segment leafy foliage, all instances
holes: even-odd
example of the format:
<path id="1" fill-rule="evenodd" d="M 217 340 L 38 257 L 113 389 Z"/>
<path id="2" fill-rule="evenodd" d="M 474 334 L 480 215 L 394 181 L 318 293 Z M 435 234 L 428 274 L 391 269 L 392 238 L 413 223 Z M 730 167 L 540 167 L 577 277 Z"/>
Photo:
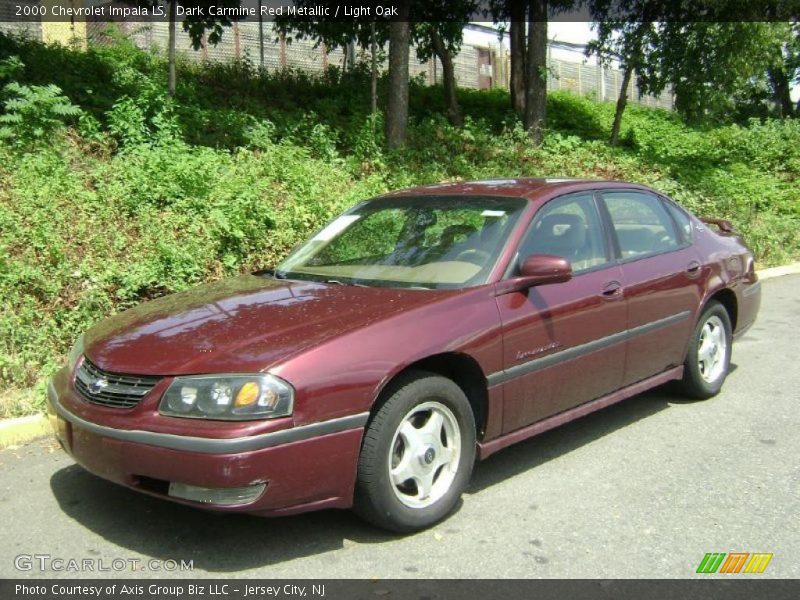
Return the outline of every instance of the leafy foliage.
<path id="1" fill-rule="evenodd" d="M 0 115 L 0 139 L 10 141 L 14 146 L 29 148 L 49 139 L 55 130 L 61 129 L 67 122 L 73 121 L 82 114 L 81 109 L 70 102 L 62 93 L 61 89 L 56 85 L 34 86 L 22 85 L 13 80 L 2 89 L 6 99 L 3 104 L 4 113 Z"/>
<path id="2" fill-rule="evenodd" d="M 276 264 L 291 248 L 347 206 L 391 189 L 445 180 L 525 176 L 568 176 L 625 179 L 655 186 L 697 213 L 731 219 L 758 253 L 760 264 L 769 265 L 800 258 L 800 121 L 755 120 L 736 125 L 700 128 L 686 125 L 675 113 L 633 106 L 628 109 L 617 148 L 606 145 L 615 107 L 563 92 L 548 97 L 549 130 L 541 147 L 534 147 L 512 111 L 506 92 L 459 90 L 459 102 L 466 117 L 464 127 L 452 127 L 442 115 L 441 91 L 412 84 L 410 142 L 402 151 L 385 151 L 381 114 L 370 115 L 367 72 L 334 70 L 315 76 L 298 72 L 256 73 L 248 64 L 182 64 L 177 97 L 166 100 L 162 57 L 137 50 L 125 41 L 80 52 L 0 36 L 0 65 L 17 64 L 0 73 L 11 90 L 49 88 L 45 101 L 30 95 L 22 126 L 0 144 L 0 379 L 6 391 L 0 398 L 0 415 L 32 411 L 38 404 L 8 401 L 38 386 L 37 403 L 42 401 L 45 377 L 63 360 L 75 336 L 106 316 L 146 300 L 207 281 Z M 35 131 L 41 127 L 51 128 L 44 138 Z M 66 112 L 51 106 L 75 106 Z"/>
<path id="3" fill-rule="evenodd" d="M 670 85 L 676 97 L 676 108 L 685 118 L 694 122 L 712 121 L 717 123 L 730 121 L 732 115 L 768 115 L 771 111 L 769 100 L 778 95 L 781 81 L 788 97 L 788 85 L 800 63 L 797 59 L 795 34 L 788 23 L 762 22 L 715 22 L 711 19 L 691 22 L 676 17 L 680 4 L 655 4 L 646 0 L 589 0 L 590 9 L 597 20 L 597 40 L 588 44 L 587 53 L 596 54 L 605 64 L 618 59 L 624 68 L 631 67 L 637 71 L 639 93 L 660 96 Z"/>

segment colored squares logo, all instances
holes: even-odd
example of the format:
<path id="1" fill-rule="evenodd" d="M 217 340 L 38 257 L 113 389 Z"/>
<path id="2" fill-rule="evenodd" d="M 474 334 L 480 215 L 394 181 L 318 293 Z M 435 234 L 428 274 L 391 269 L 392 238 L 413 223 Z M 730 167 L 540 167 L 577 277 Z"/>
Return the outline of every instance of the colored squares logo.
<path id="1" fill-rule="evenodd" d="M 748 553 L 741 552 L 737 553 L 706 553 L 695 571 L 698 573 L 711 574 L 715 573 L 728 574 L 748 573 L 755 574 L 759 574 L 764 572 L 773 557 L 773 553 Z"/>

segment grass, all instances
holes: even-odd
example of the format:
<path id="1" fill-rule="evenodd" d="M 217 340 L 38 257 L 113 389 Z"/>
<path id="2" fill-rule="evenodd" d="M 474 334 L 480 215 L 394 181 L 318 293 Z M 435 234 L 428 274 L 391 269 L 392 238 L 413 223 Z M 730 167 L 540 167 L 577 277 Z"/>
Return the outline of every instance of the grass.
<path id="1" fill-rule="evenodd" d="M 626 111 L 619 148 L 607 145 L 614 105 L 558 92 L 548 97 L 549 130 L 542 148 L 531 147 L 503 91 L 458 90 L 467 123 L 454 129 L 443 118 L 442 89 L 414 84 L 411 89 L 409 144 L 397 153 L 384 151 L 381 116 L 369 116 L 369 81 L 364 69 L 345 74 L 334 69 L 318 77 L 298 72 L 258 73 L 245 63 L 180 65 L 177 98 L 165 95 L 165 60 L 122 41 L 83 52 L 0 36 L 0 84 L 23 86 L 24 97 L 7 88 L 0 117 L 0 384 L 0 416 L 17 416 L 42 410 L 46 378 L 62 363 L 76 335 L 104 317 L 160 295 L 275 263 L 293 246 L 335 214 L 359 200 L 392 189 L 437 181 L 516 176 L 568 176 L 625 179 L 655 186 L 699 214 L 730 219 L 756 251 L 760 266 L 770 266 L 800 259 L 800 121 L 754 121 L 717 127 L 690 127 L 669 111 L 632 106 Z"/>

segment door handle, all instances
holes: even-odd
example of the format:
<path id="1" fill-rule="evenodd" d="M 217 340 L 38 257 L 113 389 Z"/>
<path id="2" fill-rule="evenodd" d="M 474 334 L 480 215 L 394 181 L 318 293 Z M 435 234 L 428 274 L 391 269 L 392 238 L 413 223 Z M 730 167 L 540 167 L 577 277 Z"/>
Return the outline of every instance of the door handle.
<path id="1" fill-rule="evenodd" d="M 622 291 L 623 289 L 621 283 L 617 281 L 613 281 L 606 284 L 602 289 L 601 294 L 604 299 L 610 299 L 608 300 L 616 299 L 622 296 Z"/>
<path id="2" fill-rule="evenodd" d="M 701 266 L 700 261 L 694 260 L 688 264 L 686 268 L 686 272 L 691 276 L 695 276 L 699 274 Z"/>

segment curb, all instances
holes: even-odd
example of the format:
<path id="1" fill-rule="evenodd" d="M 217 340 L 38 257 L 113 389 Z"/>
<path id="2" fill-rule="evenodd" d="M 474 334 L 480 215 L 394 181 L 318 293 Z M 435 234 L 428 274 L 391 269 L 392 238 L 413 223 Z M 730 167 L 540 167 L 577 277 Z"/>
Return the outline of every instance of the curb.
<path id="1" fill-rule="evenodd" d="M 790 264 L 756 271 L 757 275 L 760 280 L 763 280 L 787 275 L 800 274 L 800 262 Z"/>
<path id="2" fill-rule="evenodd" d="M 0 448 L 6 448 L 27 443 L 50 434 L 50 427 L 48 418 L 43 414 L 32 415 L 16 418 L 0 420 Z"/>
<path id="3" fill-rule="evenodd" d="M 0 419 L 0 449 L 23 444 L 51 434 L 48 418 L 43 414 L 28 416 L 9 419 Z M 800 261 L 788 265 L 758 270 L 756 272 L 760 281 L 788 275 L 800 274 Z"/>

